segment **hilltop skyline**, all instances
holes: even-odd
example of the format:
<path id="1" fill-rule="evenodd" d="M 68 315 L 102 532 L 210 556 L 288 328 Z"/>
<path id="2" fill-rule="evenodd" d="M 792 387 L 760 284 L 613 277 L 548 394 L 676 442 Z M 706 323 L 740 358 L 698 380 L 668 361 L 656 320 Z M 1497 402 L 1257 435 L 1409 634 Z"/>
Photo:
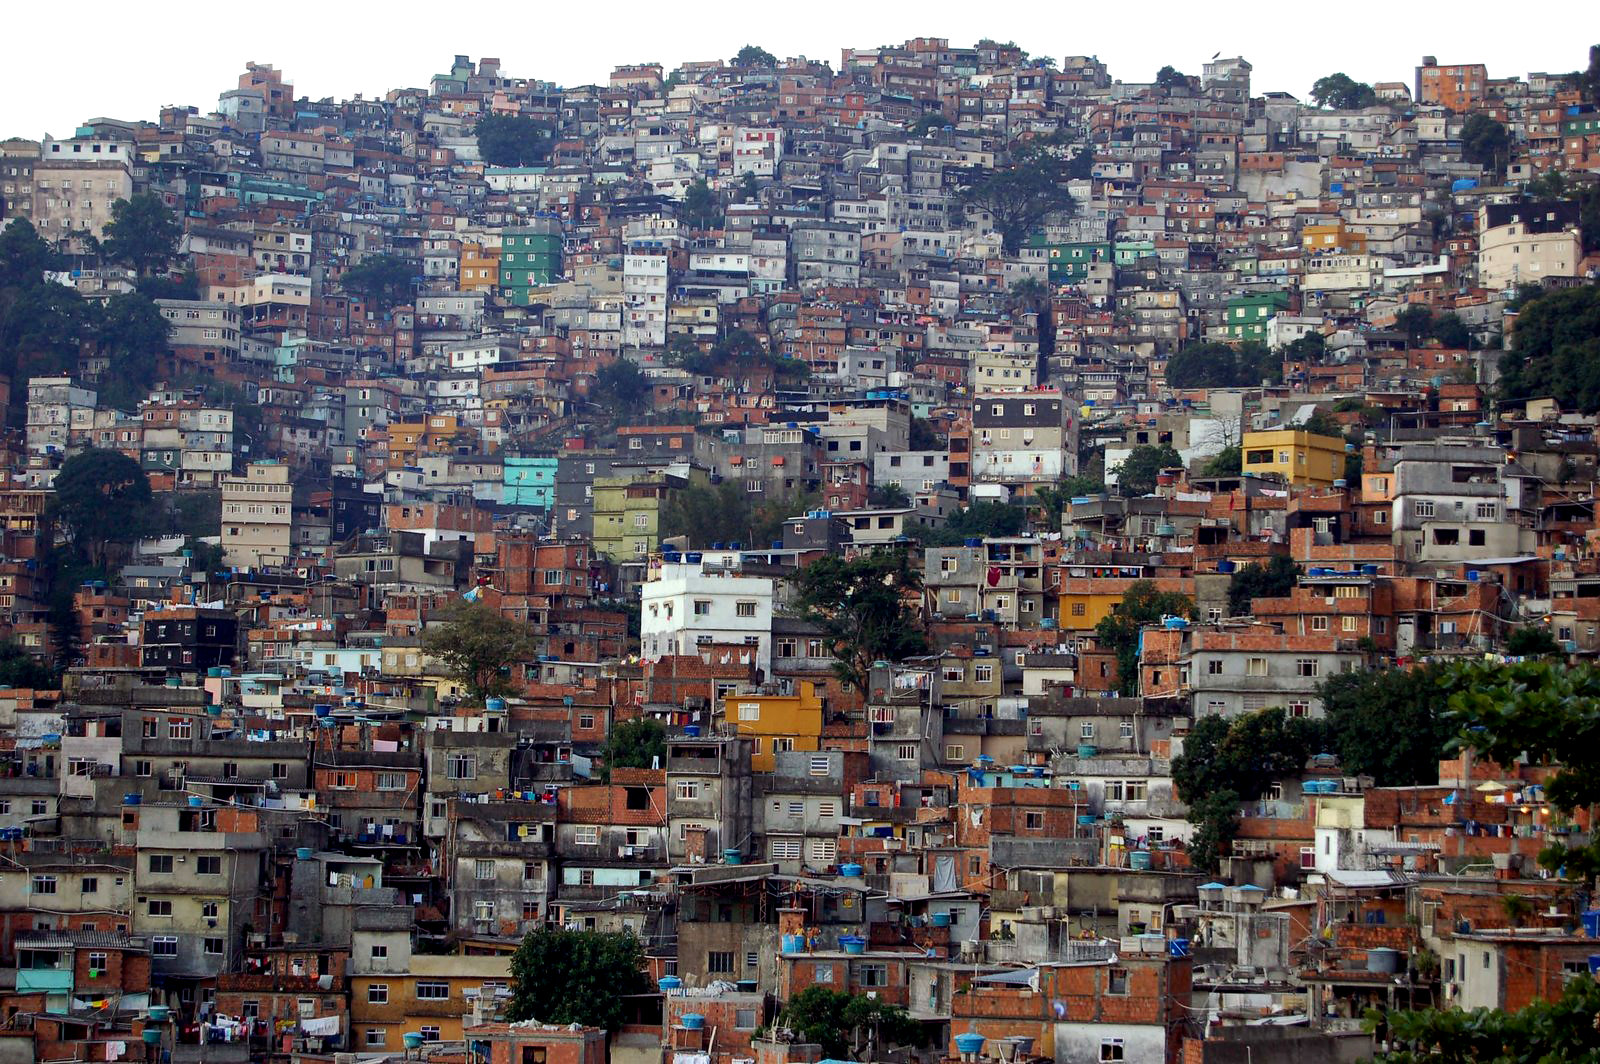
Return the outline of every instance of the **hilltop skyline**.
<path id="1" fill-rule="evenodd" d="M 732 5 L 704 5 L 707 18 L 662 24 L 649 17 L 607 19 L 605 34 L 594 34 L 585 8 L 548 10 L 489 29 L 476 24 L 416 33 L 422 5 L 409 2 L 387 7 L 382 22 L 359 10 L 329 11 L 299 2 L 282 5 L 280 18 L 268 25 L 218 27 L 215 11 L 188 3 L 174 5 L 155 42 L 131 38 L 176 61 L 129 64 L 129 35 L 93 35 L 74 43 L 72 54 L 79 72 L 116 68 L 119 77 L 61 78 L 59 53 L 18 44 L 47 39 L 58 13 L 48 8 L 27 8 L 10 19 L 12 47 L 0 49 L 0 137 L 65 136 L 87 118 L 153 119 L 161 105 L 183 104 L 210 111 L 246 60 L 274 64 L 310 99 L 380 96 L 394 87 L 423 86 L 457 54 L 498 57 L 509 75 L 572 85 L 602 82 L 616 65 L 657 60 L 669 70 L 681 62 L 730 57 L 743 44 L 756 43 L 782 58 L 803 55 L 838 67 L 840 50 L 929 35 L 967 46 L 984 37 L 1014 41 L 1034 55 L 1097 55 L 1123 82 L 1149 81 L 1164 64 L 1192 74 L 1214 54 L 1244 56 L 1254 66 L 1254 92 L 1281 91 L 1303 98 L 1316 78 L 1341 70 L 1360 81 L 1410 81 L 1423 54 L 1436 55 L 1442 63 L 1487 62 L 1494 78 L 1576 70 L 1586 65 L 1586 47 L 1510 33 L 1487 41 L 1477 20 L 1444 21 L 1423 12 L 1372 3 L 1348 4 L 1324 27 L 1309 59 L 1272 24 L 1232 26 L 1162 16 L 1143 21 L 1135 35 L 1119 24 L 1122 8 L 1072 13 L 1072 23 L 1050 24 L 1019 13 L 940 2 L 907 13 L 828 4 L 819 9 L 835 16 L 794 21 Z M 1581 13 L 1587 5 L 1556 3 L 1549 14 Z M 1380 17 L 1384 32 L 1372 35 L 1366 27 Z M 619 4 L 624 10 L 648 12 L 641 4 Z M 351 55 L 350 43 L 367 42 Z"/>

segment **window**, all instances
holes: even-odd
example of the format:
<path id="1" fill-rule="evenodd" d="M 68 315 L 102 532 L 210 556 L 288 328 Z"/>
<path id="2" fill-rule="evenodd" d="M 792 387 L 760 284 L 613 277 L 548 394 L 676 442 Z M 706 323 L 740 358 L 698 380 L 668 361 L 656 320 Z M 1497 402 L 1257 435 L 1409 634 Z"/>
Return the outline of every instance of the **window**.
<path id="1" fill-rule="evenodd" d="M 736 1009 L 735 1026 L 736 1029 L 753 1029 L 756 1025 L 756 1021 L 757 1013 L 755 1009 Z"/>
<path id="2" fill-rule="evenodd" d="M 1315 659 L 1297 659 L 1296 665 L 1297 671 L 1297 675 L 1303 677 L 1317 677 L 1320 673 L 1320 662 Z"/>
<path id="3" fill-rule="evenodd" d="M 801 857 L 801 840 L 797 838 L 785 838 L 771 837 L 769 841 L 769 858 L 775 861 L 798 861 Z"/>
<path id="4" fill-rule="evenodd" d="M 1329 618 L 1324 615 L 1316 615 L 1311 618 L 1311 630 L 1314 632 L 1325 632 L 1329 630 Z"/>
<path id="5" fill-rule="evenodd" d="M 1096 724 L 1092 721 L 1084 721 L 1080 723 L 1080 739 L 1089 740 L 1093 740 L 1096 736 Z"/>
<path id="6" fill-rule="evenodd" d="M 57 878 L 53 875 L 34 875 L 32 879 L 32 893 L 39 894 L 55 895 L 57 891 Z"/>
<path id="7" fill-rule="evenodd" d="M 171 718 L 168 722 L 169 739 L 190 739 L 192 735 L 192 721 L 187 718 Z"/>
<path id="8" fill-rule="evenodd" d="M 825 756 L 812 756 L 809 760 L 808 774 L 812 776 L 825 776 L 830 775 L 830 759 Z"/>
<path id="9" fill-rule="evenodd" d="M 580 845 L 599 845 L 598 825 L 579 825 L 574 828 L 574 843 Z"/>
<path id="10" fill-rule="evenodd" d="M 693 615 L 697 617 L 709 616 L 711 609 L 711 604 L 710 600 L 694 600 L 692 608 Z"/>
<path id="11" fill-rule="evenodd" d="M 1029 812 L 1025 813 L 1025 826 L 1028 831 L 1038 831 L 1043 830 L 1044 824 L 1044 816 L 1042 812 Z"/>
<path id="12" fill-rule="evenodd" d="M 157 854 L 150 854 L 147 859 L 147 869 L 150 873 L 169 874 L 173 871 L 173 855 Z"/>
<path id="13" fill-rule="evenodd" d="M 475 861 L 474 871 L 475 879 L 480 880 L 492 880 L 495 876 L 495 863 L 493 860 L 479 859 Z"/>
<path id="14" fill-rule="evenodd" d="M 835 838 L 813 838 L 808 841 L 808 860 L 815 865 L 830 864 L 837 858 L 837 843 Z"/>
<path id="15" fill-rule="evenodd" d="M 979 664 L 974 666 L 974 682 L 979 683 L 989 683 L 993 681 L 993 666 L 988 664 Z"/>
<path id="16" fill-rule="evenodd" d="M 903 743 L 898 745 L 897 752 L 897 760 L 904 762 L 915 762 L 918 758 L 918 754 L 917 745 L 913 743 Z"/>
<path id="17" fill-rule="evenodd" d="M 378 772 L 376 778 L 376 786 L 378 791 L 399 791 L 405 789 L 405 773 L 393 772 Z"/>
<path id="18" fill-rule="evenodd" d="M 178 953 L 178 940 L 176 936 L 154 936 L 151 940 L 151 953 L 153 957 L 160 957 L 169 958 L 176 957 Z"/>
<path id="19" fill-rule="evenodd" d="M 1432 518 L 1435 514 L 1435 505 L 1433 501 L 1429 500 L 1419 500 L 1415 506 L 1415 513 L 1418 518 Z"/>
<path id="20" fill-rule="evenodd" d="M 424 1025 L 419 1028 L 419 1032 L 425 1042 L 435 1042 L 440 1040 L 441 1034 L 441 1028 L 437 1025 Z"/>
<path id="21" fill-rule="evenodd" d="M 421 1000 L 447 1000 L 450 996 L 450 984 L 446 982 L 423 982 L 419 981 L 416 985 L 416 999 Z"/>
<path id="22" fill-rule="evenodd" d="M 203 939 L 203 952 L 208 955 L 221 956 L 224 952 L 224 939 L 219 937 L 207 937 Z"/>
<path id="23" fill-rule="evenodd" d="M 472 780 L 476 778 L 476 756 L 465 754 L 451 754 L 447 760 L 447 778 L 454 780 Z"/>
<path id="24" fill-rule="evenodd" d="M 95 877 L 84 877 L 80 883 L 80 893 L 85 894 L 92 894 L 98 892 L 98 879 Z"/>
<path id="25" fill-rule="evenodd" d="M 1107 993 L 1111 994 L 1124 995 L 1128 993 L 1128 971 L 1123 968 L 1110 968 L 1108 972 Z"/>
<path id="26" fill-rule="evenodd" d="M 752 618 L 756 616 L 756 609 L 757 603 L 753 601 L 740 601 L 736 603 L 736 616 L 744 618 Z"/>
<path id="27" fill-rule="evenodd" d="M 1210 675 L 1220 675 L 1223 671 L 1223 663 L 1221 659 L 1211 659 L 1207 661 L 1207 673 Z"/>
<path id="28" fill-rule="evenodd" d="M 1268 673 L 1268 663 L 1266 658 L 1260 657 L 1253 657 L 1248 659 L 1247 666 L 1246 675 L 1251 676 L 1266 676 Z"/>
<path id="29" fill-rule="evenodd" d="M 367 999 L 369 1004 L 387 1004 L 389 1000 L 389 985 L 384 983 L 369 984 L 367 991 Z"/>
<path id="30" fill-rule="evenodd" d="M 955 744 L 947 744 L 945 748 L 945 759 L 948 761 L 963 761 L 965 758 L 963 745 Z"/>
<path id="31" fill-rule="evenodd" d="M 200 875 L 220 875 L 222 871 L 220 855 L 202 855 L 197 858 L 196 865 L 196 872 Z"/>
<path id="32" fill-rule="evenodd" d="M 709 974 L 730 974 L 734 972 L 734 951 L 708 951 L 706 969 Z"/>
<path id="33" fill-rule="evenodd" d="M 700 782 L 690 780 L 688 781 L 677 781 L 675 785 L 675 796 L 678 800 L 691 801 L 700 799 Z"/>
<path id="34" fill-rule="evenodd" d="M 170 900 L 150 899 L 147 903 L 147 915 L 155 917 L 170 917 L 172 913 L 172 904 Z"/>
<path id="35" fill-rule="evenodd" d="M 1101 1040 L 1100 1055 L 1100 1064 L 1118 1064 L 1125 1060 L 1124 1051 L 1124 1041 L 1120 1038 L 1109 1038 Z"/>
<path id="36" fill-rule="evenodd" d="M 364 1045 L 368 1048 L 382 1048 L 386 1046 L 387 1038 L 386 1028 L 370 1028 L 365 1032 Z"/>
<path id="37" fill-rule="evenodd" d="M 861 985 L 867 987 L 884 987 L 888 985 L 888 972 L 886 964 L 878 963 L 867 963 L 860 966 L 858 973 Z"/>

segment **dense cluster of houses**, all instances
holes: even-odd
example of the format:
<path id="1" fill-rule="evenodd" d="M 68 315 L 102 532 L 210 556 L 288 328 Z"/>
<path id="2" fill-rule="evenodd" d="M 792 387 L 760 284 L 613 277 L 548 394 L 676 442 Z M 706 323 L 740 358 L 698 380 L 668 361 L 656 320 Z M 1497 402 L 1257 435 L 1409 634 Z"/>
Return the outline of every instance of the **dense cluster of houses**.
<path id="1" fill-rule="evenodd" d="M 424 1056 L 441 1064 L 817 1064 L 823 1053 L 775 1024 L 782 1002 L 818 985 L 902 1006 L 926 1030 L 924 1057 L 1071 1063 L 1354 1060 L 1374 1051 L 1363 1011 L 1434 1004 L 1518 1008 L 1589 974 L 1596 948 L 1578 891 L 1534 864 L 1546 839 L 1587 829 L 1552 817 L 1539 771 L 1459 755 L 1427 786 L 1380 787 L 1321 755 L 1248 804 L 1218 873 L 1196 870 L 1170 768 L 1195 720 L 1273 708 L 1319 718 L 1325 681 L 1347 672 L 1501 653 L 1517 629 L 1545 630 L 1568 656 L 1600 653 L 1596 420 L 1543 398 L 1497 401 L 1493 384 L 1527 286 L 1582 287 L 1600 264 L 1574 201 L 1529 198 L 1528 183 L 1557 170 L 1579 183 L 1600 171 L 1600 111 L 1569 78 L 1425 62 L 1355 111 L 1255 93 L 1242 57 L 1152 84 L 1119 81 L 1090 56 L 1034 63 L 1017 46 L 918 39 L 839 58 L 619 66 L 604 84 L 564 89 L 461 56 L 425 86 L 340 102 L 297 98 L 283 71 L 253 62 L 211 110 L 171 106 L 155 122 L 91 119 L 69 137 L 0 141 L 0 225 L 24 219 L 77 266 L 55 278 L 93 300 L 132 290 L 139 278 L 94 256 L 115 201 L 153 193 L 183 224 L 173 275 L 193 273 L 195 297 L 156 300 L 170 328 L 158 386 L 131 409 L 111 403 L 108 363 L 86 353 L 74 372 L 24 379 L 26 422 L 0 438 L 0 628 L 14 651 L 63 668 L 58 687 L 0 689 L 0 1060 L 328 1061 Z M 60 612 L 53 480 L 64 459 L 94 447 L 135 458 L 155 491 L 213 508 L 204 534 L 149 535 Z M 658 992 L 630 998 L 620 1031 L 506 1021 L 512 950 L 544 926 L 636 934 Z M 908 550 L 927 651 L 848 681 L 790 577 L 818 559 Z M 525 625 L 532 651 L 506 665 L 507 697 L 476 700 L 423 638 L 463 598 Z M 977 182 L 1012 165 L 1018 141 L 1054 145 L 1074 161 L 1054 203 L 1012 251 Z M 699 541 L 680 526 L 681 500 L 729 487 L 778 516 L 764 542 Z M 1168 364 L 1203 342 L 1268 353 L 1260 378 L 1174 384 Z M 1101 624 L 1141 589 L 1186 596 L 1195 610 L 1147 624 L 1129 666 Z M 529 119 L 547 136 L 535 165 L 490 164 L 475 132 L 489 116 Z M 606 764 L 606 736 L 636 717 L 661 722 L 667 738 L 648 767 Z M 346 289 L 345 272 L 380 257 L 408 266 L 399 298 Z M 1462 130 L 1477 115 L 1500 122 L 1511 146 L 1499 161 L 1471 161 Z M 1282 593 L 1237 602 L 1238 574 L 1285 559 L 1297 566 Z M 973 528 L 979 511 L 1020 513 L 1008 529 Z"/>

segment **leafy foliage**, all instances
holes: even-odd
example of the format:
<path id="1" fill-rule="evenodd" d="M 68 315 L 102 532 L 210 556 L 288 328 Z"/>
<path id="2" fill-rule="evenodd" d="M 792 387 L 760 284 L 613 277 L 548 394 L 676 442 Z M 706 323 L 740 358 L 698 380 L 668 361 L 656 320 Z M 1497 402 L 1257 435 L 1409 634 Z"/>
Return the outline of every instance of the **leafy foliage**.
<path id="1" fill-rule="evenodd" d="M 614 420 L 621 421 L 648 408 L 652 389 L 647 375 L 633 362 L 625 358 L 619 358 L 600 369 L 596 374 L 590 395 L 592 401 L 610 413 Z"/>
<path id="2" fill-rule="evenodd" d="M 1239 803 L 1260 799 L 1275 780 L 1301 771 L 1320 739 L 1313 721 L 1289 717 L 1283 708 L 1270 708 L 1232 718 L 1214 715 L 1199 718 L 1184 741 L 1183 754 L 1172 762 L 1172 778 L 1178 797 L 1189 806 L 1189 819 L 1197 828 L 1190 850 L 1191 859 L 1201 867 L 1215 871 L 1226 844 L 1236 835 Z"/>
<path id="3" fill-rule="evenodd" d="M 1165 377 L 1168 387 L 1174 389 L 1259 387 L 1263 380 L 1282 381 L 1282 360 L 1263 345 L 1255 342 L 1245 342 L 1236 347 L 1218 342 L 1201 341 L 1187 345 L 1168 360 Z"/>
<path id="4" fill-rule="evenodd" d="M 61 269 L 61 258 L 38 233 L 35 227 L 26 219 L 11 219 L 0 231 L 0 289 L 33 287 L 43 282 L 45 272 Z"/>
<path id="5" fill-rule="evenodd" d="M 131 544 L 141 535 L 148 522 L 152 497 L 148 479 L 137 462 L 117 450 L 89 449 L 69 457 L 61 466 L 54 483 L 54 514 L 67 531 L 73 547 L 93 564 L 104 567 L 113 546 Z"/>
<path id="6" fill-rule="evenodd" d="M 1236 570 L 1230 579 L 1228 591 L 1228 611 L 1230 616 L 1245 616 L 1250 614 L 1251 603 L 1258 598 L 1276 598 L 1285 596 L 1295 587 L 1301 571 L 1300 566 L 1286 555 L 1273 555 L 1265 565 L 1252 561 Z"/>
<path id="7" fill-rule="evenodd" d="M 1439 692 L 1449 700 L 1448 722 L 1458 729 L 1457 743 L 1470 747 L 1501 765 L 1511 765 L 1525 755 L 1529 764 L 1556 767 L 1545 788 L 1549 803 L 1565 815 L 1600 802 L 1600 675 L 1600 668 L 1590 664 L 1572 666 L 1551 658 L 1512 663 L 1472 662 L 1454 665 L 1440 674 Z M 1540 864 L 1574 878 L 1590 878 L 1600 872 L 1600 840 L 1576 849 L 1554 841 L 1539 856 Z"/>
<path id="8" fill-rule="evenodd" d="M 820 1045 L 826 1058 L 838 1060 L 850 1060 L 867 1053 L 866 1059 L 882 1059 L 884 1046 L 919 1046 L 924 1040 L 922 1028 L 904 1008 L 866 995 L 834 990 L 824 986 L 809 986 L 792 997 L 778 1015 L 778 1024 L 791 1030 L 799 1041 Z M 865 1044 L 875 1038 L 883 1043 L 869 1047 Z"/>
<path id="9" fill-rule="evenodd" d="M 1367 1028 L 1382 1031 L 1393 1048 L 1374 1057 L 1376 1064 L 1464 1064 L 1477 1061 L 1486 1064 L 1600 1064 L 1600 1032 L 1594 1020 L 1600 1013 L 1600 982 L 1589 978 L 1568 979 L 1559 998 L 1553 1001 L 1538 999 L 1522 1009 L 1509 1012 L 1481 1008 L 1473 1010 L 1430 1008 L 1367 1013 Z"/>
<path id="10" fill-rule="evenodd" d="M 1371 106 L 1377 102 L 1376 94 L 1370 84 L 1355 81 L 1342 71 L 1321 78 L 1313 84 L 1310 95 L 1317 106 L 1340 110 L 1357 110 Z"/>
<path id="11" fill-rule="evenodd" d="M 653 761 L 665 765 L 665 729 L 659 721 L 649 717 L 637 717 L 615 724 L 609 731 L 603 749 L 602 777 L 609 779 L 610 769 L 619 767 L 636 768 L 651 768 Z"/>
<path id="12" fill-rule="evenodd" d="M 674 491 L 668 497 L 662 510 L 660 525 L 662 538 L 685 537 L 690 549 L 701 548 L 716 542 L 737 542 L 763 546 L 781 537 L 783 521 L 812 507 L 814 496 L 799 494 L 794 496 L 769 498 L 764 495 L 753 501 L 741 482 L 726 480 L 716 485 L 694 485 Z"/>
<path id="13" fill-rule="evenodd" d="M 1178 452 L 1168 444 L 1154 445 L 1145 444 L 1134 447 L 1129 454 L 1114 470 L 1120 492 L 1126 496 L 1141 496 L 1151 493 L 1155 488 L 1158 474 L 1165 469 L 1181 467 L 1185 464 Z"/>
<path id="14" fill-rule="evenodd" d="M 763 48 L 753 44 L 745 44 L 731 60 L 731 66 L 743 69 L 750 69 L 754 68 L 769 69 L 775 68 L 778 64 L 778 58 Z"/>
<path id="15" fill-rule="evenodd" d="M 108 375 L 99 393 L 109 403 L 131 409 L 146 396 L 157 375 L 158 358 L 168 351 L 169 323 L 153 300 L 139 291 L 112 296 L 97 316 L 94 333 L 97 347 L 109 357 Z"/>
<path id="16" fill-rule="evenodd" d="M 388 254 L 368 255 L 341 275 L 340 282 L 345 291 L 358 296 L 365 302 L 377 307 L 381 311 L 387 311 L 398 305 L 409 303 L 412 299 L 412 284 L 417 271 L 412 261 Z"/>
<path id="17" fill-rule="evenodd" d="M 723 214 L 719 197 L 712 191 L 704 178 L 698 178 L 686 188 L 683 202 L 682 213 L 684 224 L 691 229 L 704 230 L 719 228 L 723 220 Z"/>
<path id="18" fill-rule="evenodd" d="M 1157 72 L 1154 84 L 1165 90 L 1184 87 L 1188 84 L 1188 78 L 1171 65 L 1165 65 Z"/>
<path id="19" fill-rule="evenodd" d="M 866 691 L 872 663 L 878 660 L 897 661 L 926 651 L 927 642 L 906 597 L 921 592 L 921 576 L 912 565 L 907 548 L 880 550 L 849 559 L 836 555 L 823 556 L 788 578 L 795 586 L 793 604 L 803 618 L 820 628 L 839 677 Z"/>
<path id="20" fill-rule="evenodd" d="M 505 1017 L 512 1022 L 534 1019 L 547 1024 L 578 1024 L 603 1028 L 612 1033 L 620 1028 L 624 1018 L 623 996 L 648 992 L 643 945 L 633 934 L 551 929 L 538 929 L 528 933 L 512 956 L 510 964 L 512 996 Z"/>
<path id="21" fill-rule="evenodd" d="M 1560 645 L 1551 634 L 1548 628 L 1523 625 L 1514 629 L 1506 639 L 1505 650 L 1508 655 L 1533 657 L 1559 654 L 1563 652 Z"/>
<path id="22" fill-rule="evenodd" d="M 1166 616 L 1176 616 L 1193 619 L 1195 615 L 1194 602 L 1182 593 L 1161 591 L 1154 582 L 1141 579 L 1128 587 L 1117 607 L 1096 625 L 1096 634 L 1101 645 L 1117 655 L 1119 692 L 1130 697 L 1138 690 L 1139 638 L 1142 627 L 1159 623 Z"/>
<path id="23" fill-rule="evenodd" d="M 508 114 L 489 114 L 481 116 L 473 128 L 481 158 L 492 167 L 523 167 L 541 164 L 548 159 L 551 147 L 548 127 L 530 117 Z"/>
<path id="24" fill-rule="evenodd" d="M 1025 239 L 1052 214 L 1070 214 L 1074 204 L 1065 186 L 1070 177 L 1068 156 L 1057 150 L 1058 145 L 1026 143 L 1013 147 L 1008 164 L 991 169 L 979 168 L 970 173 L 961 189 L 962 200 L 988 212 L 1008 254 L 1015 254 Z"/>
<path id="25" fill-rule="evenodd" d="M 0 640 L 0 688 L 54 689 L 59 682 L 59 675 L 39 661 L 12 639 Z"/>
<path id="26" fill-rule="evenodd" d="M 481 705 L 485 699 L 511 693 L 514 689 L 508 666 L 529 656 L 535 651 L 531 630 L 523 623 L 506 617 L 489 605 L 459 599 L 444 607 L 442 619 L 424 630 L 422 644 L 424 651 L 442 662 L 449 675 L 465 688 L 470 702 Z"/>
<path id="27" fill-rule="evenodd" d="M 1495 171 L 1503 165 L 1511 143 L 1510 137 L 1504 125 L 1488 114 L 1474 112 L 1465 119 L 1462 131 L 1462 156 L 1465 161 L 1474 163 Z"/>
<path id="28" fill-rule="evenodd" d="M 956 546 L 971 537 L 1014 536 L 1020 534 L 1026 523 L 1027 512 L 1025 507 L 1008 503 L 990 502 L 977 502 L 950 516 L 945 525 L 939 528 L 920 528 L 913 530 L 914 536 L 925 546 Z"/>
<path id="29" fill-rule="evenodd" d="M 1504 397 L 1516 399 L 1552 396 L 1566 406 L 1588 414 L 1600 411 L 1600 286 L 1587 286 L 1543 292 L 1522 305 L 1516 320 L 1514 346 L 1501 356 L 1501 387 Z"/>
<path id="30" fill-rule="evenodd" d="M 1325 747 L 1338 755 L 1346 775 L 1371 775 L 1379 787 L 1412 786 L 1437 783 L 1439 763 L 1454 732 L 1439 690 L 1440 669 L 1432 665 L 1407 670 L 1395 669 L 1346 672 L 1327 678 L 1317 690 L 1324 706 Z"/>
<path id="31" fill-rule="evenodd" d="M 1239 476 L 1242 471 L 1242 447 L 1236 444 L 1227 446 L 1221 451 L 1207 460 L 1202 468 L 1202 475 L 1209 477 L 1222 477 Z"/>
<path id="32" fill-rule="evenodd" d="M 183 227 L 156 194 L 140 193 L 127 200 L 118 199 L 112 206 L 112 220 L 104 228 L 103 251 L 113 260 L 127 265 L 141 277 L 167 265 L 176 253 Z"/>
<path id="33" fill-rule="evenodd" d="M 897 482 L 891 482 L 875 485 L 870 489 L 868 500 L 869 506 L 885 508 L 900 508 L 910 505 L 911 500 L 902 486 Z"/>

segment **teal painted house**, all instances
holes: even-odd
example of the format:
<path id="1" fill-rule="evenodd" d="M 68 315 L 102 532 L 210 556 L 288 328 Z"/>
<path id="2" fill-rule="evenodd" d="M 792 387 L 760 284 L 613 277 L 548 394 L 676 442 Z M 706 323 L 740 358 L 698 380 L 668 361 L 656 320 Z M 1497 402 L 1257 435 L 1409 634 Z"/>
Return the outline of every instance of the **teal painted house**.
<path id="1" fill-rule="evenodd" d="M 524 506 L 548 510 L 554 504 L 556 485 L 557 458 L 553 456 L 508 456 L 503 458 L 503 504 L 511 506 Z"/>

